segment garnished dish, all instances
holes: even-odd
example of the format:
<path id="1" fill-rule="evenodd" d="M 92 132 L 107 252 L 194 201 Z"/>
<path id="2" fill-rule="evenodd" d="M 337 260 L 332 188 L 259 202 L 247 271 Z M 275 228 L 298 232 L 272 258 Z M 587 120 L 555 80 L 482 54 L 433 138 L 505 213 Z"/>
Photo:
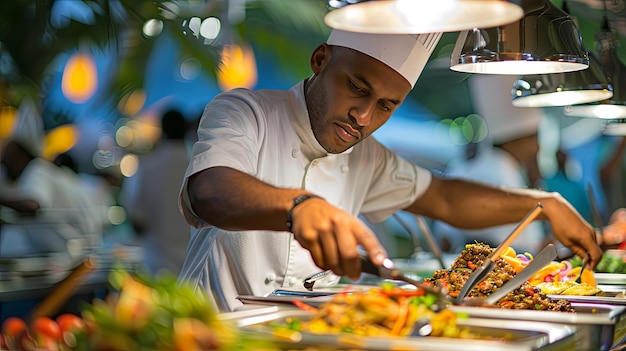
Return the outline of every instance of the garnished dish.
<path id="1" fill-rule="evenodd" d="M 580 265 L 574 266 L 570 261 L 566 260 L 561 262 L 552 262 L 539 271 L 529 281 L 528 283 L 541 289 L 543 293 L 550 295 L 587 296 L 605 296 L 605 293 L 598 287 L 593 271 L 585 269 L 584 271 Z M 576 282 L 576 278 L 581 277 L 580 283 Z"/>
<path id="2" fill-rule="evenodd" d="M 415 327 L 427 322 L 430 326 L 429 335 L 435 336 L 458 337 L 472 338 L 471 332 L 457 326 L 455 313 L 445 309 L 441 311 L 435 311 L 431 308 L 438 297 L 422 290 L 411 290 L 396 286 L 392 283 L 383 283 L 380 288 L 373 288 L 366 291 L 355 291 L 351 293 L 342 293 L 334 295 L 331 301 L 322 304 L 318 309 L 298 303 L 299 307 L 313 312 L 313 317 L 305 321 L 295 318 L 288 318 L 285 323 L 276 323 L 271 326 L 276 329 L 284 328 L 295 331 L 301 331 L 319 334 L 332 334 L 345 333 L 363 336 L 408 336 L 416 332 Z"/>
<path id="3" fill-rule="evenodd" d="M 317 308 L 297 303 L 301 309 L 284 308 L 273 313 L 261 314 L 238 320 L 242 330 L 259 335 L 268 335 L 284 349 L 322 350 L 329 349 L 387 350 L 437 350 L 465 349 L 470 341 L 473 350 L 502 350 L 514 344 L 522 350 L 535 350 L 563 343 L 554 349 L 572 350 L 575 334 L 558 335 L 565 326 L 552 323 L 530 322 L 519 320 L 500 320 L 469 317 L 467 312 L 435 308 L 438 295 L 385 282 L 379 287 L 347 293 L 338 294 Z"/>
<path id="4" fill-rule="evenodd" d="M 495 249 L 484 243 L 475 243 L 467 245 L 454 262 L 450 269 L 443 269 L 435 271 L 432 277 L 424 280 L 428 283 L 445 288 L 453 298 L 458 295 L 466 281 L 476 268 L 480 266 Z M 538 287 L 525 282 L 518 288 L 499 300 L 494 307 L 509 309 L 520 309 L 574 312 L 575 311 L 568 300 L 555 300 L 550 298 Z M 468 297 L 485 298 L 498 289 L 505 283 L 510 280 L 532 259 L 531 255 L 522 255 L 529 259 L 525 260 L 518 256 L 512 248 L 508 248 L 501 257 L 496 260 L 493 270 L 487 274 L 486 278 L 469 292 Z"/>

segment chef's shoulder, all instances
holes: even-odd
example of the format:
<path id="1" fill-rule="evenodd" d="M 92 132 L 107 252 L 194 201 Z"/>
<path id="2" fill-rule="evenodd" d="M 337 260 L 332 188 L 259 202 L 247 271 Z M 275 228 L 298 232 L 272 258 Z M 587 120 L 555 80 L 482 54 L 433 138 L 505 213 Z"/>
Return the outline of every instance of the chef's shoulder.
<path id="1" fill-rule="evenodd" d="M 258 90 L 252 90 L 244 88 L 236 88 L 219 94 L 206 106 L 205 113 L 209 110 L 240 110 L 246 112 L 259 113 L 266 114 L 275 109 L 278 104 L 289 102 L 289 92 L 285 90 L 272 90 L 268 89 Z"/>

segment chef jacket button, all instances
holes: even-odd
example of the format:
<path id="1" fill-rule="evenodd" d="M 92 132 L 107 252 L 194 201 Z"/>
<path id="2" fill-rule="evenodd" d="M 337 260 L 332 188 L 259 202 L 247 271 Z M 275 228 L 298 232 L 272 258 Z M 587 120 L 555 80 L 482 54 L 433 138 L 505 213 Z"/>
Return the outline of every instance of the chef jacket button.
<path id="1" fill-rule="evenodd" d="M 265 282 L 268 283 L 272 282 L 276 280 L 276 275 L 273 273 L 271 273 L 267 275 L 265 279 Z"/>
<path id="2" fill-rule="evenodd" d="M 342 164 L 340 167 L 340 171 L 343 173 L 347 173 L 349 170 L 349 166 L 346 164 Z"/>
<path id="3" fill-rule="evenodd" d="M 298 149 L 292 149 L 291 155 L 293 158 L 297 158 L 299 156 L 299 152 Z"/>
<path id="4" fill-rule="evenodd" d="M 290 277 L 292 278 L 289 278 L 288 282 L 289 286 L 295 286 L 297 284 L 298 280 L 298 279 L 294 277 Z"/>

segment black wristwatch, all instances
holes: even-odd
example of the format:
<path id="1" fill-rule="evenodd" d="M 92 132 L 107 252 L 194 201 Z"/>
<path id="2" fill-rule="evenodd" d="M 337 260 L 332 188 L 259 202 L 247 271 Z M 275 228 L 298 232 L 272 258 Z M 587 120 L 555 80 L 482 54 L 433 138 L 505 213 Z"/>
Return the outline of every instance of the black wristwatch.
<path id="1" fill-rule="evenodd" d="M 298 196 L 294 198 L 292 207 L 290 209 L 287 214 L 287 218 L 286 225 L 288 229 L 289 232 L 292 232 L 292 227 L 293 223 L 292 216 L 294 209 L 300 204 L 305 201 L 309 199 L 316 198 L 321 198 L 320 196 L 312 194 L 308 193 L 310 194 L 303 194 Z"/>

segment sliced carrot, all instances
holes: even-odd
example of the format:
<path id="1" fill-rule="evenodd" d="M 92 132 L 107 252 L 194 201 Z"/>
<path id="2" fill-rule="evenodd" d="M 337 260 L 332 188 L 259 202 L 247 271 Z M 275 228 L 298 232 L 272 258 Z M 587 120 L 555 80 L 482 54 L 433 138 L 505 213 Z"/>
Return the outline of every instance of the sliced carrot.
<path id="1" fill-rule="evenodd" d="M 381 292 L 384 295 L 390 297 L 407 297 L 422 296 L 426 294 L 426 291 L 422 289 L 412 290 L 401 288 L 399 288 L 395 287 L 397 288 L 387 289 L 382 289 Z"/>
<path id="2" fill-rule="evenodd" d="M 292 303 L 299 308 L 306 311 L 312 312 L 314 313 L 318 311 L 319 310 L 315 307 L 303 302 L 299 300 L 292 300 Z"/>
<path id="3" fill-rule="evenodd" d="M 409 311 L 409 299 L 405 298 L 400 298 L 398 302 L 399 304 L 398 315 L 393 325 L 392 329 L 390 333 L 392 335 L 399 335 L 404 327 L 408 319 Z"/>

